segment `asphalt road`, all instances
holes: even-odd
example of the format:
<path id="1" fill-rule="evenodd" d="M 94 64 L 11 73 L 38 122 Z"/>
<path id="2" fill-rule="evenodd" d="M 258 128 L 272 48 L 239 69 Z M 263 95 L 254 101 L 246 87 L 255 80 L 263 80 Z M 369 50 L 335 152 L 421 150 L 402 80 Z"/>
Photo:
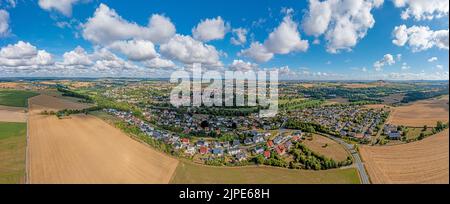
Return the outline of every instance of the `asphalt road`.
<path id="1" fill-rule="evenodd" d="M 324 135 L 334 140 L 339 143 L 347 149 L 351 154 L 354 159 L 354 162 L 359 173 L 362 185 L 363 184 L 370 184 L 369 176 L 368 175 L 360 157 L 359 153 L 355 150 L 354 145 L 350 144 L 349 144 L 340 138 L 335 137 L 330 135 Z"/>

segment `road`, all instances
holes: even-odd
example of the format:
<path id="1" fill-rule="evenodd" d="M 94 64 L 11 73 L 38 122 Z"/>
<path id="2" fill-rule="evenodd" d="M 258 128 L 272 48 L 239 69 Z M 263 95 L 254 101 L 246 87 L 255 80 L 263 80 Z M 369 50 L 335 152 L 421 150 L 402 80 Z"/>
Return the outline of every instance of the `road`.
<path id="1" fill-rule="evenodd" d="M 359 153 L 355 150 L 354 145 L 350 144 L 349 144 L 340 138 L 335 137 L 330 135 L 324 134 L 320 134 L 332 139 L 340 144 L 351 153 L 352 157 L 354 158 L 354 162 L 359 173 L 362 185 L 363 184 L 370 184 L 369 176 L 368 175 L 360 157 Z"/>
<path id="2" fill-rule="evenodd" d="M 327 134 L 320 134 L 327 137 L 337 142 L 343 146 L 348 152 L 350 152 L 353 158 L 356 167 L 359 173 L 361 182 L 363 184 L 370 184 L 369 176 L 368 175 L 360 157 L 358 152 L 355 150 L 354 145 L 350 144 L 349 144 L 340 138 L 335 137 Z M 284 126 L 287 120 L 285 118 L 279 130 L 280 134 L 285 131 L 285 130 Z"/>

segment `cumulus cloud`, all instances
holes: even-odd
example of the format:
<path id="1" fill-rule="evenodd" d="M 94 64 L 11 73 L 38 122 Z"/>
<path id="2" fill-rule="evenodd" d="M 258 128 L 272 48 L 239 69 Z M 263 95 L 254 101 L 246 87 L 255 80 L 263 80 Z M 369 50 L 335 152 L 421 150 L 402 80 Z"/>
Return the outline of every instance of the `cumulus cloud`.
<path id="1" fill-rule="evenodd" d="M 72 14 L 72 6 L 77 3 L 81 1 L 79 0 L 39 0 L 39 2 L 38 3 L 41 8 L 48 11 L 53 10 L 55 10 L 61 13 L 66 16 L 71 16 Z"/>
<path id="2" fill-rule="evenodd" d="M 360 40 L 366 36 L 368 30 L 374 26 L 375 21 L 371 12 L 373 8 L 378 8 L 383 4 L 384 0 L 328 0 L 324 1 L 314 0 L 310 0 L 308 12 L 305 15 L 302 22 L 302 26 L 306 34 L 318 37 L 324 34 L 327 45 L 327 51 L 331 53 L 336 53 L 342 50 L 351 50 L 358 42 Z"/>
<path id="3" fill-rule="evenodd" d="M 407 45 L 411 48 L 413 52 L 418 52 L 426 50 L 435 47 L 448 50 L 449 48 L 449 30 L 439 30 L 435 31 L 431 30 L 428 26 L 413 26 L 408 28 L 406 25 L 401 25 L 395 27 L 393 31 L 394 40 L 392 41 L 395 45 L 399 46 L 403 46 Z"/>
<path id="4" fill-rule="evenodd" d="M 9 32 L 9 13 L 5 10 L 0 9 L 0 37 L 7 35 Z"/>
<path id="5" fill-rule="evenodd" d="M 164 16 L 156 14 L 152 15 L 147 26 L 141 26 L 133 22 L 130 22 L 124 19 L 113 10 L 104 4 L 101 4 L 96 10 L 93 16 L 87 20 L 87 22 L 82 25 L 83 30 L 82 33 L 84 38 L 96 44 L 107 45 L 115 41 L 132 40 L 147 40 L 153 43 L 158 44 L 166 42 L 175 34 L 176 30 L 170 19 Z"/>
<path id="6" fill-rule="evenodd" d="M 233 71 L 244 71 L 242 72 L 251 71 L 257 71 L 258 67 L 258 65 L 254 63 L 248 62 L 246 62 L 242 60 L 233 60 L 232 64 L 230 66 L 229 64 L 229 69 Z"/>
<path id="7" fill-rule="evenodd" d="M 156 58 L 146 61 L 143 62 L 144 66 L 148 67 L 149 68 L 155 68 L 159 69 L 164 68 L 175 68 L 176 66 L 174 62 L 170 60 L 165 59 L 157 57 L 158 58 Z"/>
<path id="8" fill-rule="evenodd" d="M 302 40 L 298 31 L 298 24 L 293 21 L 291 15 L 288 13 L 283 19 L 282 23 L 272 32 L 270 33 L 268 38 L 264 43 L 264 45 L 267 49 L 269 51 L 276 54 L 287 54 L 291 52 L 300 51 L 306 51 L 309 45 L 307 40 Z"/>
<path id="9" fill-rule="evenodd" d="M 237 28 L 232 30 L 233 36 L 230 40 L 230 42 L 234 45 L 242 45 L 246 43 L 247 41 L 247 35 L 248 31 L 246 29 L 242 28 Z"/>
<path id="10" fill-rule="evenodd" d="M 158 56 L 153 43 L 149 41 L 141 40 L 130 40 L 128 41 L 118 41 L 114 42 L 108 46 L 110 48 L 114 50 L 116 50 L 122 53 L 128 57 L 128 59 L 136 61 L 149 60 L 154 58 Z"/>
<path id="11" fill-rule="evenodd" d="M 90 57 L 87 53 L 82 47 L 79 46 L 74 49 L 74 50 L 67 52 L 63 54 L 63 60 L 62 64 L 68 66 L 77 66 L 84 67 L 92 65 L 93 63 Z"/>
<path id="12" fill-rule="evenodd" d="M 428 62 L 433 62 L 438 60 L 438 58 L 436 57 L 432 57 L 428 59 Z"/>
<path id="13" fill-rule="evenodd" d="M 217 18 L 209 19 L 202 20 L 197 26 L 192 29 L 192 33 L 194 38 L 198 40 L 200 40 L 204 42 L 207 42 L 212 40 L 223 39 L 226 34 L 230 29 L 230 27 L 229 23 L 225 23 L 222 18 L 219 16 Z"/>
<path id="14" fill-rule="evenodd" d="M 253 42 L 248 49 L 243 50 L 237 54 L 239 55 L 237 56 L 245 56 L 252 59 L 257 62 L 266 62 L 273 58 L 274 54 L 273 53 L 268 51 L 265 46 L 258 42 Z"/>
<path id="15" fill-rule="evenodd" d="M 276 54 L 287 54 L 293 52 L 301 51 L 305 51 L 309 48 L 309 44 L 307 40 L 302 40 L 299 32 L 298 31 L 298 24 L 292 20 L 291 12 L 287 12 L 280 25 L 271 32 L 268 37 L 264 42 L 264 44 L 257 42 L 253 42 L 248 49 L 242 50 L 239 55 L 248 57 L 258 62 L 264 62 L 268 61 Z"/>
<path id="16" fill-rule="evenodd" d="M 53 62 L 52 55 L 44 50 L 39 50 L 34 46 L 27 42 L 20 41 L 15 44 L 10 44 L 0 49 L 0 67 L 5 68 L 25 68 L 51 65 L 55 62 Z"/>
<path id="17" fill-rule="evenodd" d="M 177 34 L 166 43 L 160 46 L 160 52 L 165 56 L 170 59 L 174 59 L 186 64 L 199 63 L 209 66 L 221 66 L 220 58 L 220 54 L 215 47 L 201 42 L 194 39 L 192 37 L 178 34 Z"/>
<path id="18" fill-rule="evenodd" d="M 374 66 L 375 70 L 377 71 L 381 71 L 384 66 L 389 65 L 389 66 L 395 64 L 395 60 L 393 56 L 394 55 L 389 54 L 385 54 L 383 57 L 383 59 L 376 61 L 373 66 Z"/>
<path id="19" fill-rule="evenodd" d="M 440 18 L 448 15 L 449 9 L 449 0 L 393 0 L 395 7 L 401 8 L 405 8 L 401 14 L 401 18 L 405 20 L 412 17 L 416 20 L 430 20 L 436 18 Z"/>

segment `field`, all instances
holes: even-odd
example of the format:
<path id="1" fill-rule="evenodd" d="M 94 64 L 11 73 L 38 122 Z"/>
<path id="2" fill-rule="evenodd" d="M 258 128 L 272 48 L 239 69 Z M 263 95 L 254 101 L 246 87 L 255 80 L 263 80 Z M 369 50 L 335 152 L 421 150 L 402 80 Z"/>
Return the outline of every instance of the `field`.
<path id="1" fill-rule="evenodd" d="M 403 106 L 394 107 L 387 122 L 392 124 L 409 126 L 414 127 L 422 127 L 425 125 L 432 127 L 436 126 L 436 122 L 439 121 L 448 122 L 449 110 L 449 98 L 447 94 L 446 96 L 438 98 L 419 101 Z"/>
<path id="2" fill-rule="evenodd" d="M 359 179 L 357 170 L 353 168 L 343 169 L 338 169 L 318 171 L 304 170 L 297 170 L 269 167 L 256 167 L 252 166 L 244 167 L 214 167 L 206 166 L 185 162 L 180 162 L 170 183 L 179 184 L 313 184 L 326 183 L 355 184 L 359 183 Z"/>
<path id="3" fill-rule="evenodd" d="M 26 123 L 18 123 L 0 122 L 0 184 L 11 184 L 24 183 L 25 175 L 25 163 L 26 141 Z"/>
<path id="4" fill-rule="evenodd" d="M 29 179 L 30 183 L 168 183 L 177 166 L 178 161 L 152 149 L 143 144 L 136 141 L 100 119 L 89 115 L 73 115 L 66 119 L 59 119 L 54 116 L 39 115 L 42 110 L 68 108 L 82 108 L 84 105 L 43 95 L 35 97 L 30 100 L 31 112 L 29 123 L 30 138 L 29 155 Z"/>
<path id="5" fill-rule="evenodd" d="M 313 134 L 312 140 L 305 139 L 303 143 L 307 146 L 307 147 L 313 151 L 326 157 L 334 159 L 336 161 L 341 161 L 346 160 L 347 156 L 351 156 L 348 153 L 341 145 L 334 141 L 328 138 L 319 135 Z"/>
<path id="6" fill-rule="evenodd" d="M 16 107 L 27 107 L 27 102 L 28 98 L 38 95 L 35 93 L 27 91 L 15 90 L 0 90 L 0 105 Z"/>
<path id="7" fill-rule="evenodd" d="M 51 111 L 56 111 L 64 109 L 82 109 L 90 107 L 90 105 L 88 104 L 77 103 L 77 102 L 61 99 L 58 98 L 54 96 L 44 95 L 46 94 L 42 94 L 37 96 L 30 99 L 30 112 L 39 113 L 44 110 Z"/>
<path id="8" fill-rule="evenodd" d="M 4 106 L 0 105 L 0 122 L 26 122 L 26 112 L 25 108 L 14 107 Z"/>
<path id="9" fill-rule="evenodd" d="M 361 146 L 360 151 L 361 155 L 371 179 L 372 183 L 449 183 L 449 132 L 448 129 L 442 132 L 424 139 L 420 141 L 406 144 L 387 146 Z"/>

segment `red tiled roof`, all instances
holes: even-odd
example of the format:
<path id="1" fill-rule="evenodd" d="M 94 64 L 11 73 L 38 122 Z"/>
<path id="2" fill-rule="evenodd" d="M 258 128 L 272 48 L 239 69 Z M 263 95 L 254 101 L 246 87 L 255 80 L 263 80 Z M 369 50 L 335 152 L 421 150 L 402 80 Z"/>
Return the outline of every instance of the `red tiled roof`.
<path id="1" fill-rule="evenodd" d="M 206 154 L 208 150 L 207 147 L 202 146 L 201 148 L 200 146 L 200 153 L 202 154 Z"/>
<path id="2" fill-rule="evenodd" d="M 269 158 L 271 154 L 270 151 L 265 151 L 264 154 L 265 157 L 268 158 Z"/>
<path id="3" fill-rule="evenodd" d="M 274 145 L 272 140 L 268 140 L 270 141 L 267 141 L 267 146 L 269 147 L 273 147 L 273 145 Z"/>

